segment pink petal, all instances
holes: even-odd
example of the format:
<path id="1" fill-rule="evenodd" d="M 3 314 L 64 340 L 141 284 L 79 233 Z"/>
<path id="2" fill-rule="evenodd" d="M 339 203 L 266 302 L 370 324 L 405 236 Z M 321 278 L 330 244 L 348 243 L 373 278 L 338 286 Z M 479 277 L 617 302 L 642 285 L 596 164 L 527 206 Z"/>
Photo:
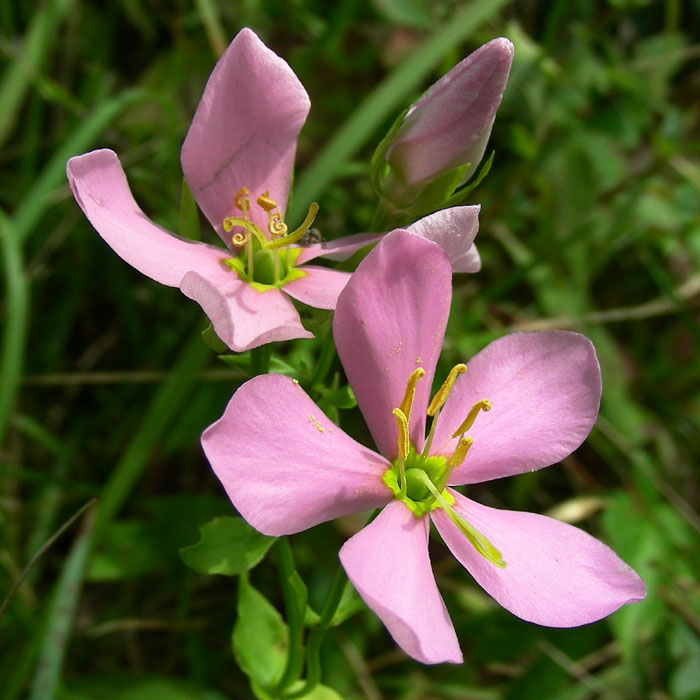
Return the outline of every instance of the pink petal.
<path id="1" fill-rule="evenodd" d="M 188 273 L 183 279 L 180 288 L 183 294 L 197 302 L 209 318 L 218 337 L 232 350 L 239 352 L 271 342 L 314 337 L 302 325 L 298 314 L 293 305 L 279 289 L 270 289 L 263 292 L 258 291 L 237 277 L 236 273 L 228 269 L 222 269 L 205 277 L 195 272 Z"/>
<path id="2" fill-rule="evenodd" d="M 480 260 L 473 243 L 478 231 L 479 224 L 478 217 L 480 209 L 479 205 L 448 208 L 429 215 L 419 220 L 406 228 L 410 233 L 421 236 L 438 244 L 447 254 L 454 273 L 467 272 L 477 272 L 480 268 Z"/>
<path id="3" fill-rule="evenodd" d="M 467 363 L 468 371 L 459 377 L 439 419 L 432 451 L 436 454 L 450 454 L 458 442 L 451 437 L 466 417 L 471 406 L 479 400 L 488 399 L 492 405 L 490 412 L 479 414 L 468 433 L 474 442 L 463 465 L 453 471 L 450 484 L 474 483 L 534 470 L 556 463 L 574 451 L 588 435 L 597 417 L 601 392 L 600 371 L 593 346 L 585 336 L 565 331 L 512 333 L 494 341 Z"/>
<path id="4" fill-rule="evenodd" d="M 263 225 L 266 221 L 260 209 L 254 203 L 256 198 L 266 190 L 285 212 L 298 135 L 308 114 L 309 100 L 305 90 L 287 63 L 264 45 L 254 32 L 247 28 L 240 31 L 216 65 L 209 79 L 182 148 L 181 160 L 184 174 L 200 207 L 221 237 L 229 244 L 231 236 L 223 231 L 222 222 L 225 217 L 240 215 L 234 208 L 234 197 L 241 187 L 247 187 L 251 193 L 253 219 Z"/>
<path id="5" fill-rule="evenodd" d="M 235 507 L 250 524 L 264 534 L 275 536 L 294 533 L 354 512 L 384 506 L 393 496 L 381 477 L 389 465 L 379 456 L 353 440 L 327 418 L 295 381 L 282 375 L 269 374 L 256 377 L 242 385 L 231 399 L 222 417 L 203 432 L 202 445 L 208 460 Z"/>
<path id="6" fill-rule="evenodd" d="M 302 251 L 297 259 L 297 264 L 302 264 L 318 257 L 324 257 L 329 259 L 338 261 L 345 260 L 362 248 L 383 238 L 384 233 L 359 233 L 337 239 L 323 244 L 314 244 L 306 248 Z"/>
<path id="7" fill-rule="evenodd" d="M 398 229 L 387 235 L 360 264 L 340 296 L 334 318 L 334 334 L 337 350 L 362 412 L 381 453 L 393 461 L 397 454 L 397 429 L 392 410 L 401 404 L 410 374 L 420 366 L 425 370 L 425 377 L 418 382 L 410 425 L 411 440 L 418 450 L 422 449 L 427 402 L 449 312 L 451 297 L 451 271 L 448 259 L 440 247 L 430 241 Z"/>
<path id="8" fill-rule="evenodd" d="M 441 536 L 454 555 L 482 587 L 504 607 L 518 617 L 538 624 L 555 627 L 572 627 L 593 622 L 610 614 L 625 604 L 642 600 L 646 594 L 646 587 L 640 577 L 607 546 L 584 531 L 548 517 L 529 513 L 493 509 L 479 504 L 451 490 L 457 501 L 455 509 L 499 550 L 506 564 L 505 568 L 498 568 L 478 553 L 441 509 L 433 511 L 432 518 Z"/>
<path id="9" fill-rule="evenodd" d="M 188 241 L 171 233 L 149 220 L 134 200 L 117 155 L 112 150 L 102 149 L 69 159 L 67 166 L 67 176 L 76 200 L 90 222 L 99 234 L 118 255 L 141 273 L 160 283 L 170 286 L 178 286 L 186 273 L 195 269 L 202 274 L 221 267 L 221 260 L 230 256 L 225 250 L 201 243 Z"/>
<path id="10" fill-rule="evenodd" d="M 481 159 L 505 88 L 513 56 L 513 45 L 505 37 L 492 40 L 465 58 L 432 86 L 411 109 L 397 133 L 393 144 L 387 154 L 387 161 L 399 172 L 406 183 L 412 185 L 428 181 L 437 175 L 467 163 L 475 167 Z"/>
<path id="11" fill-rule="evenodd" d="M 288 283 L 283 287 L 284 291 L 296 299 L 313 307 L 325 309 L 335 309 L 337 302 L 338 296 L 351 277 L 351 273 L 315 266 L 305 266 L 301 269 L 306 273 L 305 277 L 299 278 Z"/>
<path id="12" fill-rule="evenodd" d="M 428 550 L 429 521 L 427 517 L 416 518 L 401 501 L 393 501 L 373 521 L 344 544 L 339 553 L 340 560 L 354 586 L 365 602 L 381 620 L 395 641 L 408 655 L 425 664 L 450 663 L 462 663 L 463 659 L 452 623 L 433 576 Z"/>

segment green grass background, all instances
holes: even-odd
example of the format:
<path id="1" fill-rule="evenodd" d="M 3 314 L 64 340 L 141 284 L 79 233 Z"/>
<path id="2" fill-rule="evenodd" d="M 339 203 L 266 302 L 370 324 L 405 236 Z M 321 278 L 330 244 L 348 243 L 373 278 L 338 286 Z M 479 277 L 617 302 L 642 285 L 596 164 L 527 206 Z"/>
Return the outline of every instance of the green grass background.
<path id="1" fill-rule="evenodd" d="M 0 4 L 0 239 L 3 292 L 0 315 L 0 600 L 36 551 L 69 517 L 94 496 L 99 503 L 40 557 L 0 620 L 0 700 L 147 700 L 250 698 L 247 679 L 234 665 L 229 642 L 237 604 L 233 578 L 197 575 L 180 562 L 178 548 L 196 541 L 201 523 L 232 511 L 198 449 L 198 433 L 217 417 L 245 373 L 220 362 L 198 337 L 206 322 L 196 306 L 176 292 L 145 279 L 115 256 L 91 229 L 71 196 L 63 174 L 66 158 L 103 145 L 119 152 L 136 199 L 158 223 L 177 231 L 181 183 L 179 149 L 215 57 L 242 26 L 250 26 L 294 68 L 310 94 L 313 109 L 299 141 L 292 226 L 313 198 L 321 203 L 318 225 L 327 239 L 368 229 L 374 205 L 368 174 L 369 156 L 397 113 L 467 53 L 494 36 L 505 35 L 516 44 L 513 72 L 490 142 L 496 153 L 492 174 L 469 197 L 483 205 L 478 243 L 484 263 L 480 274 L 456 276 L 452 314 L 438 377 L 505 331 L 568 327 L 590 335 L 600 355 L 604 386 L 602 413 L 587 443 L 559 466 L 471 489 L 470 494 L 490 505 L 557 514 L 601 537 L 644 576 L 648 599 L 593 625 L 571 630 L 548 630 L 519 621 L 493 603 L 436 541 L 431 544 L 436 573 L 464 649 L 464 666 L 421 667 L 397 650 L 374 615 L 362 611 L 328 636 L 323 648 L 324 681 L 348 700 L 456 698 L 461 700 L 700 699 L 700 478 L 700 380 L 698 298 L 700 291 L 700 2 L 696 0 L 373 0 L 195 0 L 3 0 Z M 299 569 L 317 606 L 330 586 L 338 548 L 358 522 L 328 523 L 293 538 Z M 322 340 L 275 346 L 275 354 L 296 367 L 314 366 Z M 281 607 L 273 557 L 251 572 L 256 586 Z M 362 436 L 358 413 L 341 412 L 343 427 Z"/>

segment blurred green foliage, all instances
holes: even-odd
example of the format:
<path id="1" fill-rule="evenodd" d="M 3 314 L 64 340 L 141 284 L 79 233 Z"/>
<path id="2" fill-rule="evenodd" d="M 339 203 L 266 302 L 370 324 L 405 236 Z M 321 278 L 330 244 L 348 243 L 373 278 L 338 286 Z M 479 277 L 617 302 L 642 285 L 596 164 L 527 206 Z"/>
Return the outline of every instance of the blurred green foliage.
<path id="1" fill-rule="evenodd" d="M 92 230 L 71 198 L 62 170 L 67 157 L 103 145 L 119 152 L 137 201 L 158 223 L 177 231 L 182 191 L 179 148 L 216 55 L 242 26 L 250 26 L 293 67 L 311 95 L 312 111 L 299 143 L 295 210 L 305 210 L 312 195 L 322 204 L 317 224 L 327 239 L 367 229 L 374 209 L 367 169 L 372 150 L 399 111 L 460 58 L 490 38 L 507 35 L 516 45 L 514 68 L 489 146 L 497 152 L 491 172 L 468 199 L 481 204 L 481 273 L 456 277 L 453 310 L 438 377 L 505 331 L 554 327 L 582 330 L 597 344 L 605 384 L 601 418 L 587 443 L 561 465 L 506 481 L 474 486 L 469 494 L 490 505 L 562 514 L 606 541 L 646 578 L 648 599 L 584 629 L 554 630 L 528 625 L 497 607 L 435 541 L 432 550 L 436 571 L 465 653 L 465 665 L 425 668 L 405 658 L 370 612 L 362 612 L 330 631 L 322 649 L 324 681 L 344 698 L 575 700 L 633 698 L 700 699 L 700 518 L 695 509 L 700 497 L 700 328 L 697 305 L 700 288 L 700 1 L 696 0 L 527 0 L 493 3 L 446 0 L 289 0 L 285 2 L 206 0 L 45 0 L 35 3 L 6 0 L 0 4 L 0 241 L 4 293 L 0 310 L 0 599 L 41 544 L 92 496 L 99 497 L 95 512 L 39 558 L 0 622 L 0 700 L 28 697 L 67 700 L 212 700 L 251 697 L 246 677 L 234 665 L 229 639 L 237 614 L 236 593 L 228 577 L 199 575 L 183 566 L 177 550 L 197 542 L 199 526 L 233 512 L 200 453 L 197 439 L 250 369 L 251 357 L 224 366 L 198 336 L 208 323 L 181 294 L 151 282 L 117 259 Z M 328 320 L 316 330 L 320 339 L 276 346 L 273 368 L 293 374 L 360 440 L 369 440 L 335 357 L 325 352 Z M 297 565 L 308 586 L 311 608 L 318 609 L 331 585 L 339 545 L 360 523 L 350 518 L 294 537 Z M 260 592 L 282 611 L 274 562 L 266 560 L 250 573 L 250 596 Z M 403 68 L 429 46 L 430 65 Z M 197 228 L 191 208 L 182 226 Z M 215 240 L 203 224 L 202 240 Z"/>

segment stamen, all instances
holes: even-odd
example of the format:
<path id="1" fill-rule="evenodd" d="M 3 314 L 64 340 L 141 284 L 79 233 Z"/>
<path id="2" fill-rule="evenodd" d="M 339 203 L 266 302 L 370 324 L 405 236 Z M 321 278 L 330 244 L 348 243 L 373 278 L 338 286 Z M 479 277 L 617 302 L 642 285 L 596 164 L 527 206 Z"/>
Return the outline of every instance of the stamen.
<path id="1" fill-rule="evenodd" d="M 439 414 L 447 399 L 459 374 L 464 374 L 467 370 L 467 365 L 460 363 L 453 367 L 448 376 L 440 388 L 433 397 L 428 408 L 427 414 L 432 417 L 430 430 L 423 449 L 422 455 L 427 456 L 431 447 L 437 425 L 437 421 Z"/>
<path id="2" fill-rule="evenodd" d="M 459 374 L 464 374 L 467 370 L 467 366 L 461 363 L 454 366 L 451 370 L 448 376 L 434 396 L 427 410 L 427 415 L 434 416 L 440 411 L 447 399 Z"/>
<path id="3" fill-rule="evenodd" d="M 418 368 L 412 372 L 408 379 L 405 393 L 399 408 L 405 416 L 408 424 L 410 421 L 411 411 L 415 395 L 417 382 L 426 374 L 423 368 Z"/>
<path id="4" fill-rule="evenodd" d="M 474 423 L 479 412 L 481 411 L 488 412 L 491 408 L 491 402 L 487 399 L 482 399 L 474 404 L 471 408 L 464 421 L 454 433 L 452 436 L 453 438 L 462 436 L 467 431 L 471 428 Z"/>
<path id="5" fill-rule="evenodd" d="M 450 470 L 462 464 L 467 455 L 467 454 L 473 443 L 473 439 L 467 436 L 460 439 L 458 444 L 452 455 L 448 459 L 446 465 Z"/>
<path id="6" fill-rule="evenodd" d="M 425 472 L 419 472 L 415 474 L 415 478 L 427 487 L 431 494 L 435 498 L 451 520 L 479 553 L 491 563 L 500 568 L 505 568 L 506 564 L 499 551 L 485 536 L 480 533 L 457 513 L 447 501 L 433 483 Z"/>
<path id="7" fill-rule="evenodd" d="M 241 247 L 246 244 L 251 240 L 252 235 L 255 235 L 262 247 L 269 242 L 258 226 L 246 219 L 237 217 L 226 217 L 223 222 L 224 231 L 230 232 L 236 226 L 241 227 L 246 231 L 245 235 L 239 232 L 232 235 L 232 244 L 237 247 Z"/>
<path id="8" fill-rule="evenodd" d="M 407 486 L 405 470 L 405 462 L 410 450 L 409 431 L 408 422 L 406 416 L 400 408 L 397 408 L 392 411 L 396 419 L 398 430 L 397 444 L 398 446 L 398 455 L 397 460 L 399 469 L 400 481 L 400 491 L 401 495 L 405 495 Z"/>
<path id="9" fill-rule="evenodd" d="M 396 408 L 392 412 L 396 419 L 398 430 L 398 449 L 399 457 L 403 460 L 407 459 L 410 449 L 409 431 L 408 422 L 406 416 L 401 409 Z"/>
<path id="10" fill-rule="evenodd" d="M 309 207 L 306 217 L 299 228 L 287 235 L 272 241 L 266 241 L 265 249 L 275 249 L 290 245 L 299 240 L 308 230 L 312 225 L 319 208 L 317 203 L 313 202 Z"/>
<path id="11" fill-rule="evenodd" d="M 248 196 L 250 193 L 248 189 L 244 186 L 238 191 L 234 197 L 234 203 L 236 207 L 243 213 L 243 218 L 247 220 L 250 219 L 248 215 L 251 205 Z"/>
<path id="12" fill-rule="evenodd" d="M 280 213 L 277 202 L 269 197 L 269 190 L 256 199 L 256 203 L 268 214 L 268 230 L 275 239 L 286 235 L 288 229 L 287 225 L 283 222 L 281 213 Z"/>

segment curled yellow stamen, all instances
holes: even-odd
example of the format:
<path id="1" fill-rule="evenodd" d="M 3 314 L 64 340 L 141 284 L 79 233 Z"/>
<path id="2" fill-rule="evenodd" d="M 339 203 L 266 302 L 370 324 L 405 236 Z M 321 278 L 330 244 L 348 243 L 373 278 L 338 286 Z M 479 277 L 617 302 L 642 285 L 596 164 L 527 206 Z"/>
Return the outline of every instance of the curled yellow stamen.
<path id="1" fill-rule="evenodd" d="M 299 240 L 308 230 L 312 225 L 319 208 L 317 203 L 313 202 L 309 207 L 306 217 L 299 228 L 287 235 L 272 241 L 266 241 L 265 249 L 273 249 L 285 247 Z"/>
<path id="2" fill-rule="evenodd" d="M 467 370 L 466 364 L 461 363 L 454 366 L 451 370 L 448 376 L 434 396 L 427 410 L 427 414 L 432 417 L 436 415 L 440 411 L 447 399 L 459 374 L 464 374 Z"/>
<path id="3" fill-rule="evenodd" d="M 246 187 L 242 187 L 236 194 L 234 198 L 234 203 L 236 207 L 243 213 L 243 218 L 247 220 L 249 211 L 251 205 L 248 196 L 250 193 Z"/>
<path id="4" fill-rule="evenodd" d="M 400 461 L 405 461 L 410 451 L 409 428 L 407 418 L 403 411 L 399 408 L 395 408 L 392 412 L 396 419 L 398 430 L 398 449 Z"/>
<path id="5" fill-rule="evenodd" d="M 487 399 L 482 399 L 474 404 L 469 411 L 466 418 L 452 436 L 453 438 L 461 436 L 472 427 L 479 412 L 481 411 L 488 412 L 491 408 L 491 402 Z"/>
<path id="6" fill-rule="evenodd" d="M 277 202 L 269 197 L 269 191 L 263 193 L 255 202 L 267 213 L 268 219 L 268 230 L 273 238 L 278 238 L 287 235 L 288 228 L 282 218 Z"/>
<path id="7" fill-rule="evenodd" d="M 250 241 L 252 235 L 255 235 L 262 247 L 267 241 L 267 239 L 259 228 L 252 222 L 244 218 L 234 217 L 226 217 L 223 222 L 224 231 L 230 232 L 235 227 L 240 227 L 244 229 L 245 233 L 236 232 L 232 237 L 232 243 L 234 246 L 241 247 Z"/>
<path id="8" fill-rule="evenodd" d="M 446 465 L 450 470 L 461 465 L 473 443 L 473 439 L 467 436 L 460 439 L 458 444 L 452 455 L 448 459 Z"/>
<path id="9" fill-rule="evenodd" d="M 405 416 L 408 424 L 410 420 L 411 411 L 415 395 L 417 382 L 426 374 L 423 368 L 418 368 L 412 372 L 408 379 L 405 393 L 399 408 Z"/>

